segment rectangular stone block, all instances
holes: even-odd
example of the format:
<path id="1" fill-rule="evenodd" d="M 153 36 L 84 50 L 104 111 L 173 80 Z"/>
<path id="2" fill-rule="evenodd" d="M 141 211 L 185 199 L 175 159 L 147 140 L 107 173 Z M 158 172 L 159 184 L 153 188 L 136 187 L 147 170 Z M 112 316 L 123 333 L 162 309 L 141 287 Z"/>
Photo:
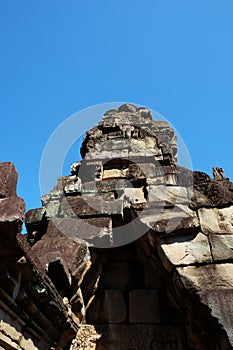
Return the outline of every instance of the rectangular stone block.
<path id="1" fill-rule="evenodd" d="M 187 189 L 188 188 L 178 186 L 150 185 L 148 187 L 147 185 L 148 197 L 148 203 L 152 202 L 161 203 L 164 207 L 164 204 L 174 205 L 177 204 L 183 204 L 188 205 L 189 203 L 189 195 Z"/>
<path id="2" fill-rule="evenodd" d="M 47 218 L 51 218 L 58 217 L 60 213 L 61 200 L 50 200 L 47 202 L 43 202 L 43 204 L 46 210 L 46 216 Z"/>
<path id="3" fill-rule="evenodd" d="M 4 198 L 0 199 L 0 222 L 24 221 L 25 204 L 22 198 L 18 197 L 12 197 L 8 198 Z"/>
<path id="4" fill-rule="evenodd" d="M 104 180 L 111 179 L 121 178 L 125 178 L 127 175 L 128 170 L 126 169 L 108 169 L 110 170 L 105 170 L 103 171 L 103 175 L 102 179 Z"/>
<path id="5" fill-rule="evenodd" d="M 221 209 L 213 208 L 202 208 L 198 210 L 198 214 L 200 219 L 201 229 L 203 233 L 208 234 L 216 233 L 217 234 L 233 234 L 233 206 Z"/>
<path id="6" fill-rule="evenodd" d="M 159 309 L 158 294 L 157 290 L 147 290 L 139 289 L 130 292 L 129 297 L 129 319 L 131 323 L 159 323 L 160 318 L 159 313 Z"/>
<path id="7" fill-rule="evenodd" d="M 214 261 L 221 261 L 229 259 L 233 259 L 233 235 L 216 235 L 211 234 L 209 237 L 211 244 L 211 249 Z"/>
<path id="8" fill-rule="evenodd" d="M 104 293 L 104 299 L 103 306 L 104 316 L 105 322 L 112 323 L 122 323 L 126 321 L 126 309 L 125 302 L 123 294 L 123 292 L 119 290 L 105 290 Z"/>
<path id="9" fill-rule="evenodd" d="M 233 289 L 233 264 L 226 263 L 224 264 L 211 264 L 203 266 L 195 267 L 197 266 L 178 267 L 177 270 L 184 284 L 187 289 L 193 289 L 205 291 L 206 290 L 220 290 Z"/>
<path id="10" fill-rule="evenodd" d="M 16 189 L 18 177 L 18 175 L 14 166 L 13 163 L 9 162 L 3 162 L 1 163 L 0 164 L 0 198 L 9 197 L 16 197 Z"/>
<path id="11" fill-rule="evenodd" d="M 184 235 L 179 235 L 170 237 L 166 237 L 162 238 L 160 242 L 160 246 L 167 259 L 169 259 L 170 263 L 174 266 L 187 265 L 203 263 L 209 263 L 212 261 L 210 248 L 209 244 L 208 239 L 204 234 L 200 233 L 196 234 Z M 166 260 L 163 254 L 163 260 Z"/>
<path id="12" fill-rule="evenodd" d="M 184 230 L 185 229 L 193 229 L 199 227 L 199 221 L 196 212 L 191 210 L 186 206 L 181 204 L 177 204 L 174 208 L 166 208 L 156 207 L 152 209 L 144 209 L 140 214 L 140 220 L 150 228 L 157 232 L 163 232 L 170 233 L 180 229 Z"/>
<path id="13" fill-rule="evenodd" d="M 64 186 L 64 193 L 66 194 L 81 193 L 81 187 L 82 187 L 80 178 L 77 178 L 75 179 Z"/>
<path id="14" fill-rule="evenodd" d="M 44 219 L 45 213 L 45 208 L 35 208 L 37 209 L 32 209 L 28 211 L 27 212 L 25 218 L 26 224 L 38 224 Z"/>
<path id="15" fill-rule="evenodd" d="M 84 217 L 82 216 L 104 215 L 123 215 L 123 200 L 107 201 L 103 200 L 99 195 L 98 197 L 92 196 L 78 196 L 76 197 L 69 197 L 63 198 L 61 205 L 61 209 L 60 216 L 71 217 L 77 216 Z"/>

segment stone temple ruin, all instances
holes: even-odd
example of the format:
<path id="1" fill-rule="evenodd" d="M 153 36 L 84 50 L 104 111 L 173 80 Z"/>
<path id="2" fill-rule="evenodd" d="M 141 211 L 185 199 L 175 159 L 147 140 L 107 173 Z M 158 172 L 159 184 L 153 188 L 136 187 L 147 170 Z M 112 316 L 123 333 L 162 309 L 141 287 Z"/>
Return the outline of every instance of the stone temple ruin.
<path id="1" fill-rule="evenodd" d="M 202 172 L 193 172 L 177 164 L 176 136 L 168 123 L 153 121 L 149 110 L 126 104 L 117 109 L 106 112 L 99 124 L 86 133 L 81 149 L 83 160 L 72 165 L 70 176 L 60 177 L 53 190 L 42 198 L 42 208 L 30 210 L 25 215 L 27 234 L 20 234 L 24 218 L 25 204 L 16 194 L 17 173 L 12 163 L 0 163 L 0 316 L 0 349 L 22 349 L 143 350 L 226 350 L 233 347 L 233 185 L 220 168 L 214 168 L 213 178 Z"/>

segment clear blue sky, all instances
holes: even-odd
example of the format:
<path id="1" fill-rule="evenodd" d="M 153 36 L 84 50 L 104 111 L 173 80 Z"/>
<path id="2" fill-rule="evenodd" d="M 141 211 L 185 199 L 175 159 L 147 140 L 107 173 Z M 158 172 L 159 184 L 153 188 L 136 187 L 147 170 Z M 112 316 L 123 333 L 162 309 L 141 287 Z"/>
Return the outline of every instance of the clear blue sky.
<path id="1" fill-rule="evenodd" d="M 40 197 L 38 180 L 41 154 L 50 135 L 67 117 L 83 108 L 100 103 L 115 101 L 127 101 L 150 107 L 165 116 L 177 129 L 188 147 L 192 160 L 194 169 L 211 173 L 212 166 L 222 166 L 227 174 L 233 180 L 232 148 L 233 110 L 233 0 L 217 0 L 120 0 L 116 1 L 102 0 L 62 0 L 8 0 L 0 2 L 0 20 L 1 52 L 0 58 L 1 134 L 0 141 L 1 161 L 13 161 L 19 173 L 18 194 L 24 198 L 28 209 L 40 206 Z"/>

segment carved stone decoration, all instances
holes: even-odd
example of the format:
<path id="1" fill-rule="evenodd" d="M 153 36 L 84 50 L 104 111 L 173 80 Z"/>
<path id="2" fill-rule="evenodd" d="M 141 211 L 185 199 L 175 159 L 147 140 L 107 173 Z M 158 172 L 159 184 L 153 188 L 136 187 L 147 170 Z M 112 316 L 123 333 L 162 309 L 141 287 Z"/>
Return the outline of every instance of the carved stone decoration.
<path id="1" fill-rule="evenodd" d="M 132 335 L 129 341 L 129 346 L 128 344 L 127 350 L 142 350 L 143 348 L 143 343 L 139 335 L 137 334 L 133 334 L 135 335 Z"/>
<path id="2" fill-rule="evenodd" d="M 109 325 L 99 325 L 95 327 L 101 332 L 102 336 L 98 341 L 98 347 L 92 349 L 121 350 L 187 350 L 187 346 L 184 334 L 180 326 L 176 326 L 152 325 L 142 324 L 138 324 L 133 326 L 129 324 L 120 325 L 113 324 Z M 78 348 L 75 349 L 90 349 L 84 347 Z"/>
<path id="3" fill-rule="evenodd" d="M 77 333 L 76 339 L 72 342 L 72 346 L 71 346 L 70 350 L 93 350 L 97 349 L 96 344 L 97 340 L 102 336 L 96 330 L 94 326 L 90 325 L 82 325 Z"/>

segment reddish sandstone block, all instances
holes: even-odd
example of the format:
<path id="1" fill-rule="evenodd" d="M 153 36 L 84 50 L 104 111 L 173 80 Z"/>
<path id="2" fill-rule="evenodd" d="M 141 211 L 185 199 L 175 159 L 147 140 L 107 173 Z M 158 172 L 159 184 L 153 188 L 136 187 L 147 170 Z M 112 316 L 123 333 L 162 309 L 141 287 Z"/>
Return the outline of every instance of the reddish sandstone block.
<path id="1" fill-rule="evenodd" d="M 18 175 L 13 163 L 9 162 L 2 162 L 4 163 L 0 163 L 0 198 L 16 196 L 16 184 L 17 186 Z"/>

